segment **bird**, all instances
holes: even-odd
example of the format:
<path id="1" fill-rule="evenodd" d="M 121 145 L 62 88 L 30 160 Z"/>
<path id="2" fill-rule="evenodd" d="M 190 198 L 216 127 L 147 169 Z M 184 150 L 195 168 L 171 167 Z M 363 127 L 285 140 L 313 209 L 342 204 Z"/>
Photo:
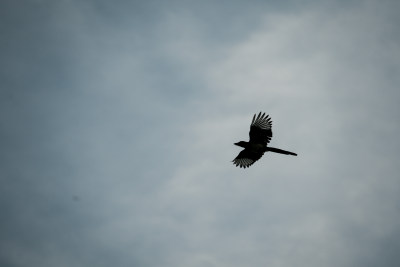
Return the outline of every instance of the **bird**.
<path id="1" fill-rule="evenodd" d="M 233 161 L 233 164 L 242 168 L 246 168 L 252 165 L 263 156 L 265 152 L 272 152 L 284 154 L 289 155 L 297 156 L 297 154 L 292 152 L 272 147 L 267 146 L 270 141 L 272 137 L 272 121 L 270 117 L 264 113 L 260 112 L 259 114 L 254 114 L 250 127 L 249 138 L 250 136 L 249 142 L 241 141 L 233 144 L 244 148 Z"/>

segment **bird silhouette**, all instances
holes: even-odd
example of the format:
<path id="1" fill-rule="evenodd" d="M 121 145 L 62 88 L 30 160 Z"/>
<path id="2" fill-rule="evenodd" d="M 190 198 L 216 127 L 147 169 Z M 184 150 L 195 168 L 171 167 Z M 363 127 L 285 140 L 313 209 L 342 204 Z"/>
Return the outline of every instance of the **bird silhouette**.
<path id="1" fill-rule="evenodd" d="M 289 155 L 297 156 L 297 154 L 295 153 L 276 148 L 270 147 L 267 146 L 270 141 L 272 137 L 272 121 L 270 117 L 264 113 L 260 112 L 258 115 L 254 114 L 250 127 L 250 131 L 249 134 L 250 138 L 249 142 L 241 141 L 233 144 L 244 148 L 232 162 L 237 166 L 240 166 L 240 168 L 245 168 L 250 166 L 264 155 L 264 153 L 268 151 L 278 153 Z"/>

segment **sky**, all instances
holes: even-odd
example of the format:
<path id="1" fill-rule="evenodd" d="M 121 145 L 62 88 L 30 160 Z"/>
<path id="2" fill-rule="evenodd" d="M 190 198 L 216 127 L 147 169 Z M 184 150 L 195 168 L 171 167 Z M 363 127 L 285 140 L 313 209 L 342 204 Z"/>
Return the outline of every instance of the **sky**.
<path id="1" fill-rule="evenodd" d="M 209 267 L 270 266 L 347 267 L 400 266 L 400 149 L 399 132 L 400 36 L 399 1 L 318 1 L 314 0 L 296 1 L 187 1 L 3 0 L 0 4 L 0 265 L 5 267 L 122 266 Z M 232 144 L 247 139 L 252 116 L 260 111 L 267 112 L 273 119 L 273 137 L 269 145 L 298 153 L 297 157 L 268 153 L 248 169 L 237 168 L 231 162 L 242 149 Z"/>

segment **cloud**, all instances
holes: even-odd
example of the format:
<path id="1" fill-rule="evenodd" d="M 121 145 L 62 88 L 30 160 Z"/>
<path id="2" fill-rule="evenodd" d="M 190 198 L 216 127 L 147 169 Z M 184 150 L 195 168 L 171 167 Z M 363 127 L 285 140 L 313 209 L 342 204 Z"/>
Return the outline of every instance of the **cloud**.
<path id="1" fill-rule="evenodd" d="M 32 1 L 26 6 L 6 3 L 11 15 L 1 17 L 8 24 L 2 52 L 6 56 L 1 66 L 2 85 L 1 126 L 2 164 L 0 194 L 3 219 L 1 223 L 0 262 L 6 266 L 133 266 L 294 266 L 376 266 L 384 261 L 385 266 L 398 266 L 399 229 L 398 202 L 398 104 L 398 23 L 395 2 L 334 3 L 329 5 L 309 3 L 302 7 L 291 4 L 264 3 L 198 4 L 125 3 L 63 1 L 58 3 Z M 247 139 L 252 114 L 261 110 L 270 114 L 274 122 L 272 145 L 297 152 L 298 158 L 268 153 L 251 168 L 244 170 L 236 168 L 230 162 L 239 151 L 234 142 Z"/>

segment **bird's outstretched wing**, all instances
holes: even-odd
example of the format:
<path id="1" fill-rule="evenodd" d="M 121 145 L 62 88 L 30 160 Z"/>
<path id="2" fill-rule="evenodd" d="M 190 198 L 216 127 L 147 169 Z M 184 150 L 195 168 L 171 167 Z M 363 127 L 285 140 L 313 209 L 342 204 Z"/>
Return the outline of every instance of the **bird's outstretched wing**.
<path id="1" fill-rule="evenodd" d="M 250 128 L 249 137 L 250 135 L 250 142 L 253 143 L 262 143 L 266 145 L 269 143 L 272 137 L 272 122 L 271 118 L 267 115 L 265 117 L 265 113 L 261 113 L 257 114 L 254 114 L 252 122 Z"/>
<path id="2" fill-rule="evenodd" d="M 240 168 L 245 168 L 250 166 L 255 162 L 261 158 L 263 156 L 264 152 L 254 152 L 249 149 L 243 149 L 238 155 L 233 161 L 233 162 L 236 166 L 240 166 Z"/>

